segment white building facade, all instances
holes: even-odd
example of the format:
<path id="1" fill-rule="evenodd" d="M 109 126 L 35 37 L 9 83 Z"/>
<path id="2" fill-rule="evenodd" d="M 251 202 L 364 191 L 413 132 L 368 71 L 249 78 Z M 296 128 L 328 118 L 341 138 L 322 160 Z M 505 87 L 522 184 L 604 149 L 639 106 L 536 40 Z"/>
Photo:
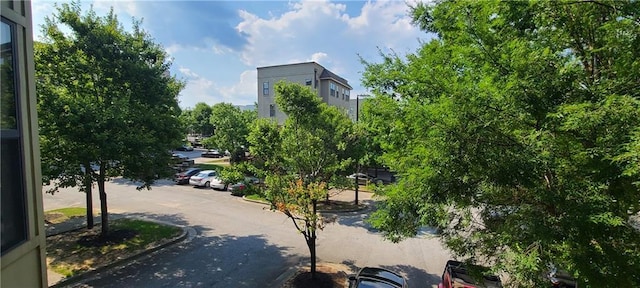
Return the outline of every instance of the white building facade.
<path id="1" fill-rule="evenodd" d="M 341 108 L 347 113 L 350 107 L 350 93 L 352 89 L 347 80 L 337 75 L 315 62 L 300 63 L 281 65 L 262 67 L 257 67 L 257 72 L 258 118 L 270 118 L 276 120 L 279 124 L 283 124 L 286 116 L 277 106 L 275 102 L 275 97 L 274 84 L 282 80 L 310 87 L 321 98 L 324 103 Z"/>

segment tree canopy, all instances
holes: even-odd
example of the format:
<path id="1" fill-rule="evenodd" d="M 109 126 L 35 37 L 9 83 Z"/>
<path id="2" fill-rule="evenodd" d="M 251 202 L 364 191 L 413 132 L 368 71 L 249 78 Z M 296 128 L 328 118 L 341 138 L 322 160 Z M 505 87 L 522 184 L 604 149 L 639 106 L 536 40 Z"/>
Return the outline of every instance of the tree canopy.
<path id="1" fill-rule="evenodd" d="M 247 110 L 243 111 L 239 108 L 229 103 L 217 103 L 211 107 L 211 115 L 208 122 L 214 127 L 215 131 L 213 136 L 206 139 L 205 145 L 223 150 L 229 150 L 232 154 L 232 162 L 236 162 L 243 158 L 248 145 L 247 138 L 250 126 L 257 117 L 257 111 L 253 111 Z"/>
<path id="2" fill-rule="evenodd" d="M 640 3 L 636 1 L 438 1 L 434 4 L 417 4 L 410 9 L 415 24 L 436 37 L 405 58 L 395 54 L 383 54 L 381 63 L 364 62 L 363 83 L 374 92 L 376 109 L 366 109 L 362 119 L 383 149 L 382 162 L 400 175 L 399 182 L 383 191 L 387 199 L 371 219 L 372 223 L 394 242 L 413 235 L 424 225 L 437 226 L 446 245 L 459 257 L 508 272 L 514 286 L 540 286 L 550 263 L 568 272 L 588 287 L 640 287 L 640 233 L 629 221 L 640 212 L 640 136 Z"/>
<path id="3" fill-rule="evenodd" d="M 209 136 L 213 135 L 214 131 L 214 127 L 210 120 L 213 112 L 212 107 L 203 102 L 199 102 L 193 109 L 183 111 L 182 116 L 189 132 L 199 134 L 203 136 Z"/>
<path id="4" fill-rule="evenodd" d="M 260 177 L 266 177 L 266 196 L 273 208 L 283 213 L 289 217 L 298 231 L 304 236 L 311 255 L 311 273 L 315 276 L 316 252 L 315 247 L 317 231 L 324 227 L 325 221 L 316 211 L 318 201 L 327 198 L 329 184 L 334 185 L 341 183 L 335 179 L 338 174 L 345 180 L 344 171 L 353 161 L 349 155 L 349 142 L 353 136 L 353 124 L 346 114 L 336 108 L 322 103 L 314 92 L 307 87 L 295 83 L 278 82 L 275 86 L 277 104 L 288 117 L 282 128 L 269 119 L 260 119 L 254 123 L 248 136 L 249 145 L 252 158 L 249 169 Z"/>
<path id="5" fill-rule="evenodd" d="M 166 177 L 173 173 L 170 169 L 171 157 L 169 150 L 178 145 L 183 136 L 179 119 L 180 111 L 176 97 L 185 84 L 168 75 L 171 62 L 161 46 L 153 42 L 151 36 L 140 28 L 140 22 L 134 21 L 132 31 L 125 31 L 112 11 L 104 16 L 97 16 L 93 10 L 83 13 L 78 2 L 68 4 L 62 4 L 43 26 L 44 42 L 36 44 L 34 48 L 36 68 L 41 151 L 43 177 L 46 183 L 53 179 L 54 188 L 80 185 L 82 191 L 89 191 L 93 183 L 97 183 L 99 188 L 103 221 L 102 228 L 105 234 L 108 230 L 106 195 L 103 184 L 111 177 L 120 176 L 141 182 L 140 188 L 149 188 L 155 179 Z"/>

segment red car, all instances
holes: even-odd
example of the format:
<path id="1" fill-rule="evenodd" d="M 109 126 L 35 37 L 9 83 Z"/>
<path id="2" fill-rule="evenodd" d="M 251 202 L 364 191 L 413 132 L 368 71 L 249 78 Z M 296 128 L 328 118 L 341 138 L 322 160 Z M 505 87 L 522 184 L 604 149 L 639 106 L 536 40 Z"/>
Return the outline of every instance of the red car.
<path id="1" fill-rule="evenodd" d="M 494 275 L 489 275 L 485 273 L 489 268 L 479 266 L 474 266 L 469 269 L 462 262 L 451 260 L 449 260 L 446 264 L 442 277 L 442 281 L 438 286 L 438 288 L 496 288 L 503 287 L 500 278 Z M 475 277 L 470 276 L 477 273 L 483 276 Z"/>

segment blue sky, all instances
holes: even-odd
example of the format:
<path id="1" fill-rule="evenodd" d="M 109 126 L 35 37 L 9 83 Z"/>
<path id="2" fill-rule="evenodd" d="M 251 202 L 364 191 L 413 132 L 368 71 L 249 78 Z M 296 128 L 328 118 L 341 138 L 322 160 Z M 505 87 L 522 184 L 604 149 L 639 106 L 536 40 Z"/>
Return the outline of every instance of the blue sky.
<path id="1" fill-rule="evenodd" d="M 429 35 L 413 26 L 408 15 L 408 6 L 404 0 L 380 1 L 334 1 L 322 0 L 300 1 L 90 1 L 81 1 L 84 11 L 88 11 L 91 6 L 98 15 L 105 15 L 112 6 L 124 27 L 130 26 L 132 17 L 143 20 L 142 26 L 173 57 L 172 74 L 187 82 L 186 88 L 179 95 L 180 107 L 185 108 L 194 107 L 197 102 L 204 102 L 210 105 L 223 102 L 239 105 L 250 105 L 257 101 L 256 67 L 311 61 L 314 61 L 348 80 L 353 89 L 350 95 L 367 94 L 360 83 L 363 67 L 359 60 L 358 54 L 369 61 L 377 62 L 381 60 L 378 51 L 388 52 L 393 51 L 401 55 L 415 52 L 421 42 L 429 39 Z M 33 0 L 32 5 L 35 40 L 41 38 L 40 25 L 44 22 L 44 18 L 53 14 L 55 2 L 46 0 Z"/>

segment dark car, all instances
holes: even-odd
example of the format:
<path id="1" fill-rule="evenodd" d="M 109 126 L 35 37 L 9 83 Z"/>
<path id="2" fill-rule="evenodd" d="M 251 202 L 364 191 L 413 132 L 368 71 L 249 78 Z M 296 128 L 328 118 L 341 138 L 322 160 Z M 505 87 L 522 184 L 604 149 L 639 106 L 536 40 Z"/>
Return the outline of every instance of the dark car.
<path id="1" fill-rule="evenodd" d="M 214 158 L 221 158 L 225 156 L 222 154 L 217 150 L 213 149 L 209 149 L 201 154 L 201 157 Z"/>
<path id="2" fill-rule="evenodd" d="M 349 277 L 349 287 L 352 288 L 384 287 L 399 288 L 403 288 L 408 287 L 406 279 L 400 275 L 387 269 L 371 267 L 364 267 L 359 271 L 357 275 Z"/>
<path id="3" fill-rule="evenodd" d="M 185 145 L 183 145 L 179 147 L 174 150 L 181 151 L 192 151 L 195 149 L 191 146 Z"/>
<path id="4" fill-rule="evenodd" d="M 192 176 L 197 174 L 203 170 L 199 168 L 190 168 L 185 171 L 178 173 L 175 174 L 175 176 L 174 181 L 178 184 L 188 184 L 191 177 Z"/>
<path id="5" fill-rule="evenodd" d="M 238 196 L 242 196 L 243 194 L 243 190 L 247 189 L 247 185 L 244 183 L 241 182 L 228 186 L 228 191 L 232 192 L 231 193 L 231 195 Z"/>
<path id="6" fill-rule="evenodd" d="M 503 286 L 499 277 L 494 275 L 488 274 L 488 268 L 475 265 L 467 267 L 464 263 L 450 259 L 446 264 L 442 277 L 442 282 L 437 286 L 440 288 L 468 287 L 469 288 L 498 288 Z M 478 275 L 477 277 L 473 277 L 472 275 Z"/>

